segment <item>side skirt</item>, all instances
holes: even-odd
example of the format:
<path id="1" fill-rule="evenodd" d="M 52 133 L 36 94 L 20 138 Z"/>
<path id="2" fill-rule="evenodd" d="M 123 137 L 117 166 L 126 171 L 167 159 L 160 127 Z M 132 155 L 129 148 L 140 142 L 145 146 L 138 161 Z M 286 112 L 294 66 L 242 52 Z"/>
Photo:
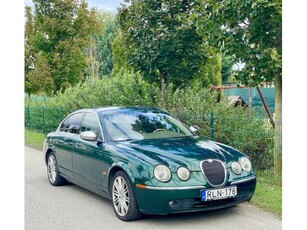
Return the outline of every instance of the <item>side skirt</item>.
<path id="1" fill-rule="evenodd" d="M 68 181 L 78 186 L 90 191 L 99 195 L 110 200 L 111 200 L 111 197 L 109 193 L 99 189 L 97 187 L 89 186 L 89 185 L 85 183 L 63 174 L 59 174 L 63 177 Z"/>

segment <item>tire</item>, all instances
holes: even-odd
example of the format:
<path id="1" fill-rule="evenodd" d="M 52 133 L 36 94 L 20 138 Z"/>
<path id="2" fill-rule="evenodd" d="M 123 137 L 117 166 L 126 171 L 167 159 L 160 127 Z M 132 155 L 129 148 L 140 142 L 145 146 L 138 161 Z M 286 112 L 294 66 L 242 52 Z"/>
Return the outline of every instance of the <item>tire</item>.
<path id="1" fill-rule="evenodd" d="M 126 221 L 130 221 L 134 220 L 139 219 L 142 215 L 139 210 L 132 185 L 128 176 L 122 171 L 119 171 L 113 176 L 110 190 L 111 192 L 113 207 L 115 213 L 120 220 Z"/>
<path id="2" fill-rule="evenodd" d="M 47 161 L 47 173 L 48 179 L 51 185 L 55 186 L 59 186 L 65 184 L 66 184 L 66 180 L 60 175 L 57 164 L 56 158 L 54 153 L 50 153 L 48 156 Z"/>

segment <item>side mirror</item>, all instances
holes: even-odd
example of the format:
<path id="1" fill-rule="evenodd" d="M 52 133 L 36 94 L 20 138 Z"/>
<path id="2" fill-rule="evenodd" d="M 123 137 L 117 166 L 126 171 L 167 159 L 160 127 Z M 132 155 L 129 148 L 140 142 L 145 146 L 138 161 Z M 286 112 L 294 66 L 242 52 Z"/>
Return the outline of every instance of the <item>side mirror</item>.
<path id="1" fill-rule="evenodd" d="M 96 134 L 92 131 L 83 131 L 85 132 L 81 132 L 80 135 L 81 138 L 88 141 L 93 141 L 97 140 L 97 138 Z"/>
<path id="2" fill-rule="evenodd" d="M 191 125 L 193 126 L 189 126 L 191 127 L 189 128 L 191 132 L 196 133 L 198 132 L 200 128 L 196 125 Z"/>

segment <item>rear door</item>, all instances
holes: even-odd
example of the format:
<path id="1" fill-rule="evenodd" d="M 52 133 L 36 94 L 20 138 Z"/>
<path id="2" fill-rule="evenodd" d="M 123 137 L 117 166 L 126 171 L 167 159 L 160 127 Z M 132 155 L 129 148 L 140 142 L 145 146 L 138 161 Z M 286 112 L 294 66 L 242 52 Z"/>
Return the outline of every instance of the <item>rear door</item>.
<path id="1" fill-rule="evenodd" d="M 75 113 L 65 119 L 61 125 L 60 129 L 59 130 L 59 134 L 54 143 L 57 161 L 59 167 L 59 171 L 64 174 L 70 177 L 73 175 L 72 156 L 73 152 L 75 149 L 75 139 L 79 136 L 80 130 L 80 125 L 83 114 L 84 113 Z"/>

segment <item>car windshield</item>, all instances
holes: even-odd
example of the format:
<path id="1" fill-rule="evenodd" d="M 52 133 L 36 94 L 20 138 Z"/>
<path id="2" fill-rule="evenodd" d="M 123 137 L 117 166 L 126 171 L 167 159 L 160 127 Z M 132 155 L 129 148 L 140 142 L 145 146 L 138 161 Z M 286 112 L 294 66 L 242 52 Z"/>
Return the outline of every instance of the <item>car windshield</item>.
<path id="1" fill-rule="evenodd" d="M 184 137 L 193 135 L 190 130 L 185 127 L 182 123 L 169 115 L 163 113 L 149 112 L 131 111 L 123 112 L 119 112 L 111 113 L 103 117 L 103 122 L 107 132 L 113 141 L 120 141 L 139 140 L 148 139 L 167 138 Z"/>

